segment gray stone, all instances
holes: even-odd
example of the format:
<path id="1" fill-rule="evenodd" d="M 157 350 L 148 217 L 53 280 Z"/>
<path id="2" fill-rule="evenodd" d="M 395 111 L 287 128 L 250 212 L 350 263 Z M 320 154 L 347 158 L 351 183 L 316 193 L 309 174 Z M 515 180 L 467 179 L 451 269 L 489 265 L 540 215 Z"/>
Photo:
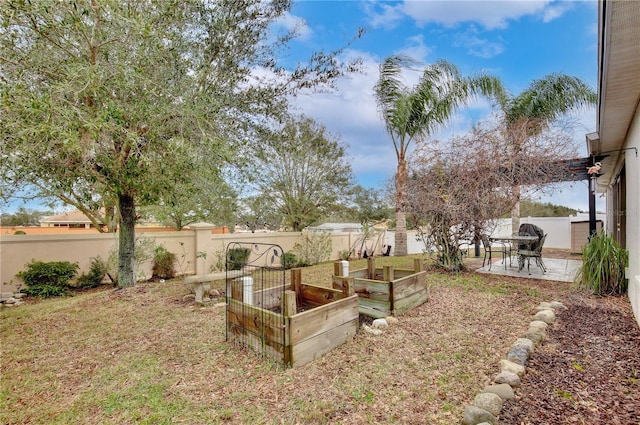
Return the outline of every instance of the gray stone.
<path id="1" fill-rule="evenodd" d="M 226 303 L 224 302 L 219 302 L 215 304 L 214 303 L 214 307 L 225 307 L 226 305 Z"/>
<path id="2" fill-rule="evenodd" d="M 492 393 L 497 395 L 504 400 L 509 400 L 514 398 L 515 394 L 512 387 L 509 385 L 504 383 L 502 384 L 496 384 L 485 387 L 484 392 Z"/>
<path id="3" fill-rule="evenodd" d="M 494 378 L 494 382 L 498 384 L 507 384 L 514 388 L 517 388 L 521 386 L 521 381 L 517 374 L 510 372 L 505 371 L 500 373 Z"/>
<path id="4" fill-rule="evenodd" d="M 524 376 L 525 372 L 525 368 L 523 365 L 513 362 L 509 360 L 501 360 L 500 363 L 500 368 L 501 372 L 505 371 L 512 372 L 519 376 L 521 378 Z"/>
<path id="5" fill-rule="evenodd" d="M 465 408 L 463 419 L 463 423 L 466 425 L 476 425 L 484 422 L 488 423 L 492 425 L 497 425 L 497 421 L 496 417 L 489 412 L 483 409 L 473 406 L 468 405 Z"/>
<path id="6" fill-rule="evenodd" d="M 501 410 L 503 405 L 503 401 L 501 397 L 496 394 L 484 392 L 477 395 L 474 400 L 474 405 L 489 412 L 490 413 L 495 416 L 498 416 Z"/>
<path id="7" fill-rule="evenodd" d="M 507 356 L 507 359 L 526 367 L 530 354 L 534 351 L 534 344 L 531 340 L 524 338 L 518 338 L 514 343 L 511 348 Z"/>
<path id="8" fill-rule="evenodd" d="M 512 347 L 507 356 L 507 359 L 513 362 L 521 365 L 526 366 L 530 354 L 530 350 L 525 346 L 522 345 L 518 346 Z"/>
<path id="9" fill-rule="evenodd" d="M 24 293 L 15 293 L 13 296 L 13 298 L 20 299 L 22 299 L 26 297 L 28 295 Z"/>
<path id="10" fill-rule="evenodd" d="M 380 318 L 373 320 L 372 325 L 372 327 L 375 329 L 385 329 L 389 327 L 389 325 L 386 319 L 382 318 Z"/>
<path id="11" fill-rule="evenodd" d="M 195 300 L 195 294 L 188 294 L 183 296 L 183 302 L 187 302 Z"/>
<path id="12" fill-rule="evenodd" d="M 16 299 L 12 297 L 13 298 L 10 298 L 3 300 L 3 303 L 7 305 L 15 304 L 17 300 Z"/>
<path id="13" fill-rule="evenodd" d="M 209 296 L 213 298 L 220 298 L 221 296 L 220 292 L 216 289 L 211 289 L 209 292 Z"/>
<path id="14" fill-rule="evenodd" d="M 549 309 L 545 310 L 539 311 L 534 315 L 534 320 L 537 320 L 542 321 L 548 324 L 551 324 L 555 322 L 555 314 L 553 310 Z"/>

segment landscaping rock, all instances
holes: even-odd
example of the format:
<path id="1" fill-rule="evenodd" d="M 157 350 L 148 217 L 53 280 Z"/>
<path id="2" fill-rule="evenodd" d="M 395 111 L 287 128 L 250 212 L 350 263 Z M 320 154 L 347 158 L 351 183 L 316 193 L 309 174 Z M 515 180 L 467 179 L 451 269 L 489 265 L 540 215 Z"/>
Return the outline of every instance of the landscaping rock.
<path id="1" fill-rule="evenodd" d="M 372 328 L 377 329 L 385 329 L 389 327 L 389 325 L 386 319 L 382 318 L 378 318 L 378 319 L 373 320 L 372 324 Z"/>
<path id="2" fill-rule="evenodd" d="M 534 343 L 530 339 L 522 338 L 518 338 L 512 346 L 507 356 L 507 359 L 526 367 L 530 354 L 534 351 Z"/>
<path id="3" fill-rule="evenodd" d="M 525 372 L 525 367 L 509 360 L 501 360 L 500 363 L 500 368 L 501 372 L 505 371 L 509 372 L 513 372 L 521 378 L 524 376 Z"/>
<path id="4" fill-rule="evenodd" d="M 531 351 L 527 346 L 522 345 L 518 346 L 512 347 L 507 356 L 507 359 L 513 362 L 521 365 L 526 367 Z"/>
<path id="5" fill-rule="evenodd" d="M 209 292 L 209 296 L 212 298 L 219 298 L 221 297 L 221 293 L 216 289 L 211 289 Z"/>
<path id="6" fill-rule="evenodd" d="M 554 323 L 556 318 L 555 315 L 554 311 L 550 309 L 539 311 L 534 315 L 534 319 L 537 320 L 542 321 L 548 324 L 550 324 Z"/>
<path id="7" fill-rule="evenodd" d="M 563 309 L 563 310 L 568 308 L 562 303 L 557 301 L 554 301 L 550 303 L 551 308 L 552 308 L 555 310 Z"/>
<path id="8" fill-rule="evenodd" d="M 366 333 L 367 333 L 371 335 L 378 336 L 382 334 L 383 332 L 382 330 L 378 329 L 374 329 L 370 327 L 367 325 L 363 325 L 362 327 Z"/>
<path id="9" fill-rule="evenodd" d="M 393 316 L 387 316 L 385 319 L 389 325 L 397 324 L 399 321 L 400 320 Z"/>
<path id="10" fill-rule="evenodd" d="M 504 400 L 509 400 L 514 398 L 515 394 L 512 387 L 509 385 L 504 383 L 502 384 L 496 384 L 485 387 L 484 392 L 496 394 L 497 395 Z"/>
<path id="11" fill-rule="evenodd" d="M 482 423 L 488 423 L 492 425 L 497 425 L 497 421 L 496 417 L 489 412 L 483 409 L 479 408 L 475 406 L 466 406 L 464 411 L 463 422 L 466 425 L 476 425 Z"/>
<path id="12" fill-rule="evenodd" d="M 496 394 L 484 392 L 477 395 L 474 400 L 474 406 L 486 410 L 494 416 L 498 416 L 502 408 L 503 402 L 502 398 Z"/>
<path id="13" fill-rule="evenodd" d="M 546 336 L 546 334 L 544 331 L 536 330 L 529 329 L 529 330 L 525 332 L 522 336 L 522 338 L 528 339 L 532 341 L 534 343 L 534 347 L 540 345 Z"/>
<path id="14" fill-rule="evenodd" d="M 514 388 L 517 388 L 521 386 L 521 381 L 517 374 L 510 372 L 505 371 L 501 372 L 495 377 L 494 382 L 498 384 L 507 384 Z"/>
<path id="15" fill-rule="evenodd" d="M 535 320 L 529 323 L 529 329 L 534 329 L 539 330 L 546 331 L 548 325 L 546 322 L 538 320 Z"/>

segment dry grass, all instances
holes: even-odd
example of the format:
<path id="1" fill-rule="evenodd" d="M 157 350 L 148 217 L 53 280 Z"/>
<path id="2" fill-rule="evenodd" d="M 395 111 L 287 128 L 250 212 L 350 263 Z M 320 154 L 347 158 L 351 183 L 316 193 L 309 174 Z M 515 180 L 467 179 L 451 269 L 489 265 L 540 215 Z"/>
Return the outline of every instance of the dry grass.
<path id="1" fill-rule="evenodd" d="M 372 423 L 433 424 L 459 423 L 464 406 L 490 381 L 515 338 L 525 331 L 535 306 L 541 301 L 560 299 L 571 290 L 568 284 L 466 273 L 450 275 L 431 273 L 431 301 L 405 314 L 379 338 L 360 333 L 355 338 L 308 365 L 288 370 L 225 342 L 224 308 L 212 306 L 201 308 L 182 300 L 187 291 L 179 281 L 143 284 L 120 291 L 104 290 L 68 298 L 48 300 L 2 311 L 1 424 L 224 424 L 368 424 Z M 303 270 L 303 282 L 330 282 L 332 263 Z M 410 266 L 412 258 L 379 258 L 379 265 Z M 351 268 L 365 268 L 364 261 L 352 262 Z"/>

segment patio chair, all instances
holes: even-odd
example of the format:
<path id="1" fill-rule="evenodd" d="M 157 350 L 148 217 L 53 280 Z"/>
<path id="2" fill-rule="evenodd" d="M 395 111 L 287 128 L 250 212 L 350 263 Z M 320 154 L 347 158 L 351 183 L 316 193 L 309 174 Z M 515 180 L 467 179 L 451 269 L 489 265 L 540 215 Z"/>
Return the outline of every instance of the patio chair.
<path id="1" fill-rule="evenodd" d="M 485 266 L 485 262 L 488 256 L 488 270 L 491 270 L 492 257 L 493 253 L 500 253 L 502 256 L 502 258 L 505 269 L 507 268 L 506 262 L 507 252 L 507 248 L 505 243 L 497 242 L 491 242 L 488 235 L 482 235 L 481 237 L 484 249 L 483 267 Z"/>
<path id="2" fill-rule="evenodd" d="M 530 276 L 530 262 L 531 258 L 535 258 L 536 265 L 546 274 L 547 269 L 543 262 L 541 252 L 547 236 L 545 233 L 536 244 L 530 249 L 518 249 L 519 266 L 519 270 L 523 270 L 525 259 L 527 262 L 527 268 Z"/>

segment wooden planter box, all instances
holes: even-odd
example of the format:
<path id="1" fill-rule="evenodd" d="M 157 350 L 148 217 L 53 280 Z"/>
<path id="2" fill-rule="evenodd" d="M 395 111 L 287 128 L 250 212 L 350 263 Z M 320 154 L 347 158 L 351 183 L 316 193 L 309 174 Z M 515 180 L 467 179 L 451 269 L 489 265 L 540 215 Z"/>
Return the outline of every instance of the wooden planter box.
<path id="1" fill-rule="evenodd" d="M 292 281 L 290 285 L 264 289 L 253 292 L 253 300 L 249 303 L 243 302 L 242 282 L 232 281 L 227 284 L 227 338 L 288 366 L 299 366 L 318 358 L 335 347 L 344 343 L 356 334 L 358 325 L 358 296 L 354 294 L 352 286 L 346 278 L 344 288 L 339 290 L 301 283 L 301 269 L 292 269 L 291 273 Z"/>
<path id="2" fill-rule="evenodd" d="M 355 270 L 349 273 L 349 277 L 353 279 L 354 290 L 359 299 L 359 313 L 370 317 L 381 318 L 391 315 L 399 315 L 424 303 L 428 300 L 429 292 L 426 277 L 427 272 L 422 269 L 422 262 L 418 259 L 414 259 L 414 269 L 396 269 L 392 266 L 385 266 L 381 268 L 375 268 L 375 258 L 369 256 L 367 269 Z M 336 262 L 334 266 L 333 287 L 338 290 L 343 287 L 344 278 L 339 276 L 341 273 L 340 262 Z"/>

